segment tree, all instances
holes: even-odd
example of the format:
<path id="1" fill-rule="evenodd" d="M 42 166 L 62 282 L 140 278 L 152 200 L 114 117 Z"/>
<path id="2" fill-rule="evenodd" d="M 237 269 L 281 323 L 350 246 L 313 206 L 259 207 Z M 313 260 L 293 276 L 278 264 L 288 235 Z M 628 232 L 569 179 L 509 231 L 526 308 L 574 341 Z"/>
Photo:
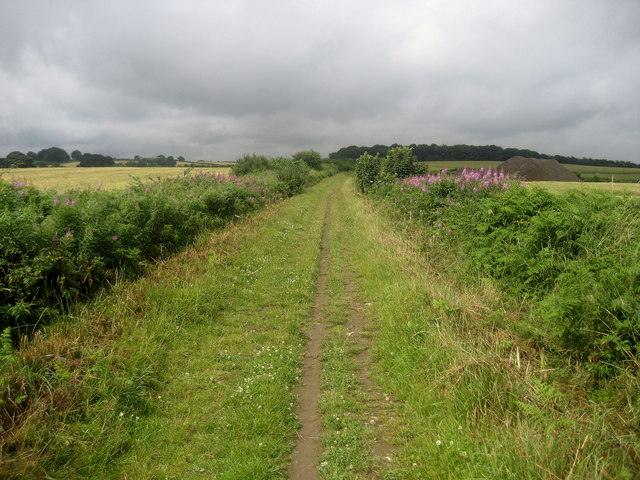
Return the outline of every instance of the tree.
<path id="1" fill-rule="evenodd" d="M 9 153 L 6 157 L 5 162 L 6 166 L 10 168 L 28 168 L 34 166 L 34 160 L 20 151 L 14 151 Z"/>
<path id="2" fill-rule="evenodd" d="M 103 167 L 114 166 L 115 162 L 112 157 L 99 154 L 84 153 L 81 157 L 78 167 Z"/>
<path id="3" fill-rule="evenodd" d="M 49 148 L 40 150 L 38 153 L 38 160 L 47 164 L 58 164 L 71 161 L 71 159 L 68 153 L 63 149 L 59 147 L 54 147 Z"/>
<path id="4" fill-rule="evenodd" d="M 79 150 L 74 150 L 71 154 L 71 158 L 75 161 L 79 162 L 81 160 L 82 154 Z"/>

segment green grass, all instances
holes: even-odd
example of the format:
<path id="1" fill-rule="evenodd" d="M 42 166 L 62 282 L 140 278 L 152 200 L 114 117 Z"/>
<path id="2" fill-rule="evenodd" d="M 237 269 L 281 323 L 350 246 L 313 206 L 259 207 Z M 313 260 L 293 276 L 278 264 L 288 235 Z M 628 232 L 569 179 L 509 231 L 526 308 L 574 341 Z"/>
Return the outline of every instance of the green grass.
<path id="1" fill-rule="evenodd" d="M 453 170 L 454 169 L 461 170 L 464 168 L 476 169 L 483 168 L 494 168 L 502 162 L 486 161 L 439 161 L 437 162 L 424 162 L 428 167 L 430 173 L 440 172 L 443 169 Z"/>
<path id="2" fill-rule="evenodd" d="M 373 324 L 377 378 L 383 389 L 396 399 L 398 429 L 392 442 L 399 446 L 384 479 L 465 478 L 631 478 L 638 465 L 636 456 L 639 446 L 630 425 L 620 425 L 606 403 L 593 402 L 583 394 L 585 386 L 579 370 L 566 370 L 548 365 L 534 348 L 520 341 L 513 328 L 521 315 L 516 306 L 506 303 L 490 282 L 458 278 L 452 267 L 456 261 L 440 249 L 419 250 L 410 234 L 396 232 L 392 224 L 369 210 L 361 198 L 344 200 L 341 211 L 352 225 L 352 234 L 345 240 L 350 246 L 362 302 L 369 305 L 367 315 Z M 622 386 L 620 396 L 636 391 Z M 630 404 L 622 400 L 620 412 Z"/>
<path id="3" fill-rule="evenodd" d="M 333 195 L 329 203 L 329 252 L 328 293 L 329 299 L 326 315 L 328 323 L 328 336 L 323 346 L 322 363 L 322 392 L 320 405 L 323 421 L 322 453 L 320 466 L 321 478 L 327 480 L 367 478 L 373 467 L 369 445 L 374 434 L 367 424 L 366 397 L 356 376 L 357 365 L 354 358 L 359 349 L 354 343 L 348 328 L 349 314 L 349 300 L 345 287 L 345 269 L 349 269 L 344 240 L 350 233 L 339 220 L 339 211 L 342 206 Z"/>
<path id="4" fill-rule="evenodd" d="M 631 479 L 638 468 L 637 403 L 632 372 L 590 393 L 580 369 L 553 364 L 539 351 L 517 337 L 515 326 L 527 312 L 506 300 L 489 280 L 459 278 L 455 261 L 437 244 L 419 247 L 412 229 L 384 217 L 367 199 L 355 193 L 352 179 L 337 175 L 301 194 L 201 241 L 195 247 L 158 266 L 150 275 L 136 282 L 119 285 L 63 322 L 48 328 L 14 354 L 2 356 L 3 368 L 39 391 L 2 452 L 0 478 L 284 479 L 298 423 L 294 419 L 292 389 L 298 380 L 305 339 L 304 330 L 312 315 L 325 210 L 329 203 L 328 335 L 322 353 L 323 452 L 319 464 L 323 480 L 378 478 L 385 480 L 495 478 Z M 371 374 L 389 404 L 380 409 L 357 378 L 359 347 L 350 332 L 349 315 L 355 303 L 368 320 L 365 332 L 373 340 Z M 391 463 L 373 456 L 374 436 L 382 434 L 394 447 Z M 383 417 L 381 431 L 370 424 L 372 412 Z M 355 291 L 346 291 L 347 278 L 351 278 Z"/>
<path id="5" fill-rule="evenodd" d="M 328 180 L 312 190 L 203 241 L 194 248 L 159 266 L 155 272 L 135 283 L 121 285 L 67 321 L 51 327 L 20 351 L 19 379 L 29 368 L 47 384 L 12 439 L 0 464 L 0 473 L 13 472 L 13 478 L 34 478 L 45 475 L 49 478 L 201 478 L 204 473 L 222 478 L 284 478 L 297 424 L 293 415 L 291 388 L 296 381 L 304 341 L 303 332 L 313 301 L 319 249 L 318 240 L 323 221 L 325 192 L 338 180 Z M 38 401 L 45 407 L 46 416 L 38 413 Z M 49 405 L 46 390 L 52 391 L 54 403 Z"/>
<path id="6" fill-rule="evenodd" d="M 332 181 L 289 202 L 273 218 L 257 224 L 252 234 L 237 237 L 231 254 L 214 263 L 204 285 L 194 288 L 205 298 L 224 299 L 224 306 L 218 317 L 184 331 L 189 340 L 180 342 L 180 349 L 173 352 L 168 384 L 162 391 L 162 402 L 158 413 L 148 419 L 136 445 L 119 463 L 120 474 L 137 478 L 199 478 L 203 475 L 215 475 L 219 478 L 284 478 L 293 437 L 297 426 L 292 410 L 293 396 L 290 390 L 296 381 L 303 347 L 303 328 L 309 316 L 313 302 L 319 250 L 318 240 L 323 222 L 324 205 L 319 201 Z"/>
<path id="7" fill-rule="evenodd" d="M 581 175 L 584 181 L 595 182 L 611 182 L 613 177 L 613 182 L 625 182 L 636 183 L 640 182 L 640 168 L 611 167 L 601 166 L 575 165 L 571 164 L 563 164 L 566 168 L 575 173 Z"/>

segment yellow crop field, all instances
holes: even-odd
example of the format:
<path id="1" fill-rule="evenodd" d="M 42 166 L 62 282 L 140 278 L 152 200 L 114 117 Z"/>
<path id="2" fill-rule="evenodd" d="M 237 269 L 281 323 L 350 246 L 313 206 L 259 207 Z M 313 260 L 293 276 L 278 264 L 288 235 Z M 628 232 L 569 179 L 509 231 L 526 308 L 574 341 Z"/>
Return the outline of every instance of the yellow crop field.
<path id="1" fill-rule="evenodd" d="M 151 179 L 161 179 L 183 175 L 186 169 L 178 167 L 88 167 L 86 168 L 33 168 L 0 170 L 0 178 L 13 183 L 22 182 L 32 185 L 43 190 L 53 190 L 61 192 L 76 188 L 98 188 L 112 190 L 123 189 L 130 185 L 134 177 L 138 178 L 143 181 Z M 191 173 L 202 171 L 207 172 L 228 173 L 232 170 L 228 167 L 210 168 L 194 168 Z"/>

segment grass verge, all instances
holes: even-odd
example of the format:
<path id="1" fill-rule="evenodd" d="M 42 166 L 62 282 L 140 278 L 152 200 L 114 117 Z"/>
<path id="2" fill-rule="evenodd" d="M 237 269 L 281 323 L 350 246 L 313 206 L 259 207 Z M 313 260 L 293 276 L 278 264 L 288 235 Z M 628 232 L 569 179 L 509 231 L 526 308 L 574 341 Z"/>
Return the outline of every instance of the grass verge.
<path id="1" fill-rule="evenodd" d="M 397 447 L 393 463 L 383 475 L 385 479 L 466 478 L 631 478 L 638 471 L 640 446 L 637 435 L 637 402 L 630 399 L 614 404 L 600 402 L 585 392 L 584 378 L 579 369 L 566 370 L 547 365 L 543 353 L 522 342 L 514 332 L 519 316 L 518 306 L 507 303 L 492 284 L 468 278 L 456 278 L 447 266 L 456 261 L 435 250 L 420 251 L 411 232 L 398 232 L 393 222 L 380 216 L 349 190 L 342 193 L 351 199 L 343 203 L 343 213 L 351 222 L 351 261 L 357 276 L 361 302 L 367 306 L 366 315 L 374 324 L 374 372 L 383 389 L 396 400 L 397 428 L 393 441 Z M 637 390 L 637 380 L 634 388 L 611 390 L 622 397 Z"/>
<path id="2" fill-rule="evenodd" d="M 52 326 L 28 342 L 11 358 L 16 374 L 41 386 L 40 393 L 3 446 L 0 478 L 197 478 L 213 474 L 223 479 L 284 478 L 296 423 L 293 417 L 291 386 L 296 382 L 303 341 L 303 328 L 313 302 L 325 194 L 340 178 L 329 179 L 307 192 L 201 241 L 197 246 L 160 265 L 152 274 L 135 283 L 123 284 L 75 314 L 72 320 Z"/>

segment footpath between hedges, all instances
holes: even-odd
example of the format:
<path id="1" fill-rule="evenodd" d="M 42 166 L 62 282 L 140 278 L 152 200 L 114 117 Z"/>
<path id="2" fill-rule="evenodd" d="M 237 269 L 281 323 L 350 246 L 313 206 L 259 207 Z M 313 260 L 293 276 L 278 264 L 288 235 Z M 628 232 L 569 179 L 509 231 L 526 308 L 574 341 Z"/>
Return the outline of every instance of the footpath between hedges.
<path id="1" fill-rule="evenodd" d="M 501 308 L 497 296 L 486 283 L 473 290 L 433 269 L 407 232 L 399 232 L 357 193 L 351 176 L 337 175 L 296 196 L 242 221 L 162 265 L 148 277 L 118 288 L 79 314 L 76 323 L 52 327 L 44 339 L 34 339 L 31 356 L 55 354 L 59 385 L 51 391 L 59 411 L 25 420 L 0 463 L 1 478 L 242 479 L 604 478 L 606 474 L 623 478 L 636 467 L 633 438 L 612 430 L 603 412 L 591 403 L 580 402 L 546 381 L 551 373 L 514 336 L 483 321 Z M 75 347 L 59 347 L 73 336 Z"/>

